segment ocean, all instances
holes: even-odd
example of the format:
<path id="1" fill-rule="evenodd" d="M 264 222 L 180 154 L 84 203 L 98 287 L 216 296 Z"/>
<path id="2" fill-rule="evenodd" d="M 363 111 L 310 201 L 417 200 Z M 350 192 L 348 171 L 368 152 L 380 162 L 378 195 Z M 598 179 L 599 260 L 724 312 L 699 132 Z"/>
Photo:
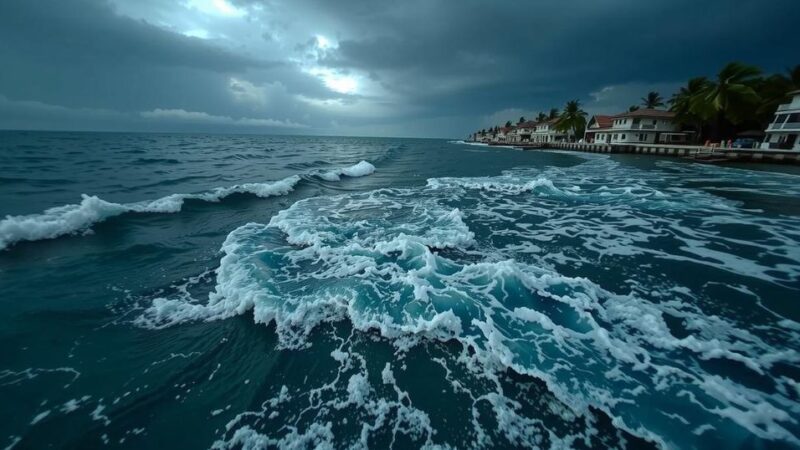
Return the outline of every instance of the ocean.
<path id="1" fill-rule="evenodd" d="M 663 448 L 800 448 L 800 171 L 790 167 L 702 165 L 669 158 L 516 150 L 421 139 L 32 132 L 0 131 L 0 446 L 7 448 Z"/>

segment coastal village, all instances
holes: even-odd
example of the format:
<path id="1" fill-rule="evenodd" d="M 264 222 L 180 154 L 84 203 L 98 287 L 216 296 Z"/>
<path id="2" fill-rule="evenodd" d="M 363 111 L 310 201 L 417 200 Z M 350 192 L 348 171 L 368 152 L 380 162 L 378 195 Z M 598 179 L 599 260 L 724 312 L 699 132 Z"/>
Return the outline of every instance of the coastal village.
<path id="1" fill-rule="evenodd" d="M 800 163 L 800 88 L 800 65 L 791 71 L 789 76 L 777 75 L 764 79 L 758 77 L 758 69 L 732 62 L 719 75 L 731 85 L 715 84 L 703 78 L 694 78 L 666 103 L 655 91 L 642 98 L 642 104 L 631 106 L 628 111 L 594 115 L 588 118 L 577 100 L 569 101 L 561 112 L 555 108 L 548 114 L 542 113 L 533 121 L 522 117 L 516 122 L 474 132 L 470 137 L 471 141 L 490 145 L 513 146 L 525 149 L 548 148 L 617 153 L 651 153 L 714 160 L 758 160 Z M 742 91 L 747 98 L 734 98 Z M 735 85 L 730 79 L 738 77 Z"/>

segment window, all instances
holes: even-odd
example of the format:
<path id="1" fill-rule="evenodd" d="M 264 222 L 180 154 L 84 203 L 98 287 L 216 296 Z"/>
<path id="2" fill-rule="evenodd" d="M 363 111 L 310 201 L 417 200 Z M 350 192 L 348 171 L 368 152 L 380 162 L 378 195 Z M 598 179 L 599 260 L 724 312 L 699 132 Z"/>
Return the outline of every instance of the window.
<path id="1" fill-rule="evenodd" d="M 613 137 L 614 140 L 617 140 L 618 138 L 618 134 L 614 134 Z"/>
<path id="2" fill-rule="evenodd" d="M 621 140 L 626 140 L 626 134 L 622 134 L 621 136 Z"/>

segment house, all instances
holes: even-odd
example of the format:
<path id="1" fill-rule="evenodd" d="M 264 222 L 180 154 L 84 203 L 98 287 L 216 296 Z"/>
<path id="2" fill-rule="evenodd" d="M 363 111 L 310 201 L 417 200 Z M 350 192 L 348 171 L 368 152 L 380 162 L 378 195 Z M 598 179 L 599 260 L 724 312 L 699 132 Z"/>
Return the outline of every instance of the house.
<path id="1" fill-rule="evenodd" d="M 509 136 L 516 127 L 503 127 L 498 129 L 497 133 L 493 136 L 492 142 L 499 143 L 506 143 Z"/>
<path id="2" fill-rule="evenodd" d="M 567 132 L 555 130 L 558 119 L 556 118 L 537 123 L 534 133 L 532 135 L 532 142 L 539 143 L 564 142 L 570 139 L 573 135 L 571 131 Z"/>
<path id="3" fill-rule="evenodd" d="M 536 130 L 536 121 L 525 121 L 527 122 L 522 122 L 517 125 L 514 136 L 514 142 L 519 143 L 527 143 L 532 141 L 532 137 Z"/>
<path id="4" fill-rule="evenodd" d="M 786 104 L 782 104 L 778 107 L 773 120 L 767 127 L 765 140 L 761 145 L 761 149 L 775 149 L 800 151 L 800 139 L 797 138 L 800 133 L 800 90 L 788 93 L 792 96 L 792 101 Z"/>
<path id="5" fill-rule="evenodd" d="M 617 115 L 612 117 L 611 129 L 596 130 L 593 135 L 593 142 L 615 144 L 634 144 L 638 143 L 653 144 L 659 143 L 684 144 L 688 142 L 690 133 L 680 131 L 679 125 L 675 120 L 675 114 L 668 111 L 652 109 L 642 109 Z"/>
<path id="6" fill-rule="evenodd" d="M 590 120 L 587 125 L 584 137 L 584 142 L 591 143 L 595 141 L 597 132 L 609 130 L 612 128 L 614 117 L 609 115 L 594 115 Z"/>

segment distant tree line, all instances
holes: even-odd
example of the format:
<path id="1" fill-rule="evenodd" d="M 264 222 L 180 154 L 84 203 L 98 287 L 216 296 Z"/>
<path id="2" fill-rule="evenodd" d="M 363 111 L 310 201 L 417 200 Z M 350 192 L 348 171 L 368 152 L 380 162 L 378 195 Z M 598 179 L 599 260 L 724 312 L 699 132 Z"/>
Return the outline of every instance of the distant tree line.
<path id="1" fill-rule="evenodd" d="M 632 112 L 642 109 L 657 109 L 665 107 L 676 114 L 676 121 L 686 129 L 694 130 L 697 141 L 708 139 L 716 142 L 734 137 L 737 133 L 747 130 L 764 130 L 780 104 L 790 101 L 789 93 L 800 89 L 800 64 L 782 73 L 766 75 L 757 67 L 737 62 L 732 62 L 723 67 L 714 78 L 700 77 L 692 78 L 666 102 L 658 92 L 650 92 L 641 99 L 641 105 L 631 105 L 627 111 Z M 555 129 L 562 132 L 572 132 L 578 140 L 583 136 L 587 123 L 587 114 L 577 99 L 566 102 L 562 110 L 553 107 L 548 113 L 539 112 L 534 122 L 540 123 L 553 120 Z M 495 134 L 499 131 L 498 127 L 480 130 L 479 135 Z M 520 117 L 517 124 L 525 123 L 525 117 Z M 512 122 L 507 120 L 505 127 L 510 129 Z"/>

